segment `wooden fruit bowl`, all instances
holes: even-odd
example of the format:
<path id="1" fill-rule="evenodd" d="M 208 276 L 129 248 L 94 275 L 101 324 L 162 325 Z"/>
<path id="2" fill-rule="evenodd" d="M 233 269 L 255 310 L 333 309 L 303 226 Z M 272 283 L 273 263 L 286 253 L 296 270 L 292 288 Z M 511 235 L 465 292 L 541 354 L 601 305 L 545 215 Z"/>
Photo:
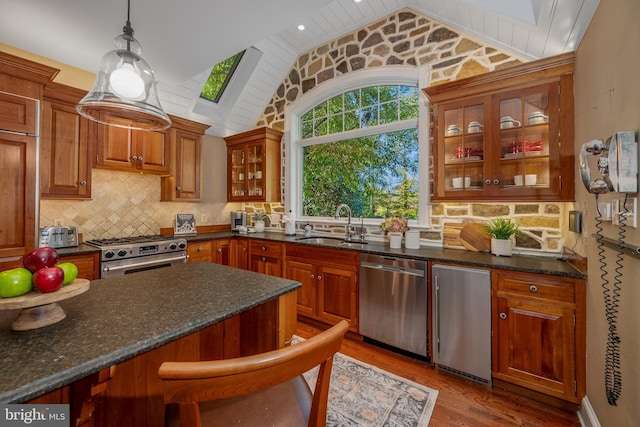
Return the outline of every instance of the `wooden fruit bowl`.
<path id="1" fill-rule="evenodd" d="M 65 318 L 66 314 L 57 302 L 74 297 L 87 291 L 90 286 L 90 281 L 86 279 L 76 279 L 68 285 L 55 292 L 47 293 L 42 293 L 36 290 L 33 290 L 26 294 L 17 297 L 0 299 L 0 310 L 22 309 L 17 317 L 11 325 L 11 329 L 15 331 L 22 331 L 35 329 L 57 323 Z"/>

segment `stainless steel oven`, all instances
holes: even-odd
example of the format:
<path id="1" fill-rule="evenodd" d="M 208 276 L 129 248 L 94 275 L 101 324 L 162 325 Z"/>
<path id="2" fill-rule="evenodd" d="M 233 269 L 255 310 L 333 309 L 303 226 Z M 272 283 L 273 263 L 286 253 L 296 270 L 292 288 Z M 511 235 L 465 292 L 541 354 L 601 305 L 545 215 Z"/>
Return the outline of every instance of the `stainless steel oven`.
<path id="1" fill-rule="evenodd" d="M 186 248 L 187 244 L 186 239 L 168 236 L 151 235 L 109 239 L 99 239 L 86 241 L 85 243 L 100 248 L 101 252 L 101 278 L 120 276 L 146 270 L 169 267 L 177 264 L 186 263 L 187 257 Z"/>

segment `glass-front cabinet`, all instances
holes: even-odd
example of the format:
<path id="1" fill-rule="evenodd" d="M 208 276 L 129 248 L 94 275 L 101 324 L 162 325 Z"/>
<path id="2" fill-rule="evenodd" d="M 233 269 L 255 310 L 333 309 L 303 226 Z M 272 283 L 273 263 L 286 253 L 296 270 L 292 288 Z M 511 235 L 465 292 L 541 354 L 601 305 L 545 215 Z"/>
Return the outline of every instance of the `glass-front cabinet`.
<path id="1" fill-rule="evenodd" d="M 282 136 L 281 132 L 267 128 L 260 128 L 251 131 L 224 138 L 227 143 L 228 155 L 227 163 L 228 167 L 228 188 L 227 201 L 280 201 L 280 141 Z"/>
<path id="2" fill-rule="evenodd" d="M 560 65 L 549 59 L 504 70 L 424 89 L 433 103 L 435 120 L 433 128 L 434 182 L 433 200 L 574 200 L 573 83 L 572 75 L 573 65 L 572 56 L 562 55 L 557 58 Z M 527 74 L 527 67 L 531 68 L 531 74 Z"/>

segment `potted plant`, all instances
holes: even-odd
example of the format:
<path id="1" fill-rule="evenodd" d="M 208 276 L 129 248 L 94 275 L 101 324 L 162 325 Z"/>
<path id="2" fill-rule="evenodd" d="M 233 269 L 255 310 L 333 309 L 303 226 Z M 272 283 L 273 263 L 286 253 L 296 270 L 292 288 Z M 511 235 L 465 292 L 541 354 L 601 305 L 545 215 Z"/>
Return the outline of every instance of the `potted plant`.
<path id="1" fill-rule="evenodd" d="M 392 248 L 402 248 L 402 242 L 403 232 L 408 229 L 407 222 L 406 218 L 394 217 L 389 217 L 384 220 L 381 226 L 389 238 L 390 246 Z"/>
<path id="2" fill-rule="evenodd" d="M 519 226 L 509 218 L 498 217 L 491 221 L 489 225 L 485 228 L 487 233 L 492 236 L 491 243 L 491 253 L 498 256 L 511 256 L 513 245 L 512 237 L 519 233 Z"/>
<path id="3" fill-rule="evenodd" d="M 263 232 L 265 229 L 265 219 L 267 218 L 267 214 L 264 210 L 260 210 L 258 211 L 257 211 L 253 214 L 254 226 L 256 232 Z"/>

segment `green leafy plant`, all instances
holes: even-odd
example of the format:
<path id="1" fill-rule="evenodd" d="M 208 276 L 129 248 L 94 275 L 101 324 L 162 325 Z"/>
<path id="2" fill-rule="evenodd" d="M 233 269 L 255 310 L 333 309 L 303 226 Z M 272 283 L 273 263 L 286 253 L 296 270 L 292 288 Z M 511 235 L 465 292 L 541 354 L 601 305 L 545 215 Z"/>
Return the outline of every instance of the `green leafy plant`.
<path id="1" fill-rule="evenodd" d="M 267 215 L 265 211 L 263 210 L 259 210 L 261 211 L 256 211 L 253 215 L 254 222 L 255 221 L 260 221 L 258 220 L 264 221 L 267 217 Z"/>
<path id="2" fill-rule="evenodd" d="M 508 240 L 513 236 L 519 234 L 519 226 L 509 218 L 498 217 L 491 221 L 489 225 L 485 227 L 486 232 L 496 239 L 503 240 Z"/>

